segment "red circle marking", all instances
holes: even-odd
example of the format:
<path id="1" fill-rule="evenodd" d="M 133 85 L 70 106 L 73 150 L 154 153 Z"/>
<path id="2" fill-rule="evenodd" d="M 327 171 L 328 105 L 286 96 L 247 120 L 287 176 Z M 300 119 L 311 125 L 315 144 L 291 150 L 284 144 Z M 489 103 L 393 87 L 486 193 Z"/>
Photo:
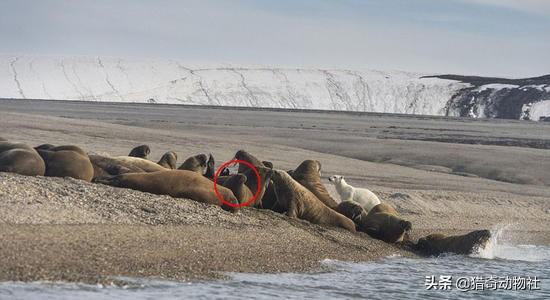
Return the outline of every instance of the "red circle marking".
<path id="1" fill-rule="evenodd" d="M 260 194 L 261 190 L 261 178 L 258 170 L 255 166 L 250 163 L 246 161 L 234 159 L 226 162 L 221 165 L 217 170 L 214 177 L 214 189 L 217 196 L 221 201 L 222 203 L 231 207 L 238 207 L 247 206 L 252 203 L 256 201 Z M 231 165 L 235 165 L 236 164 L 243 164 L 247 166 L 253 170 L 256 176 L 257 180 L 257 189 L 254 195 L 250 199 L 243 203 L 234 204 L 226 201 L 218 190 L 217 186 L 218 186 L 217 182 L 220 174 L 223 169 Z M 239 200 L 241 199 L 236 199 Z"/>

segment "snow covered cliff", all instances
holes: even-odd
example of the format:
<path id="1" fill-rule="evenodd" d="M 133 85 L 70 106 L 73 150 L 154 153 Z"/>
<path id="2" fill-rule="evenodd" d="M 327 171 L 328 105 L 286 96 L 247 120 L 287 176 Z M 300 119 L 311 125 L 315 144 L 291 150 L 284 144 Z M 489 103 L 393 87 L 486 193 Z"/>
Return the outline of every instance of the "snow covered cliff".
<path id="1" fill-rule="evenodd" d="M 388 72 L 365 70 L 317 69 L 229 66 L 204 66 L 188 65 L 172 60 L 136 60 L 101 57 L 0 56 L 0 98 L 43 99 L 188 104 L 338 110 L 415 114 L 536 119 L 550 115 L 550 105 L 543 100 L 550 100 L 550 76 L 531 79 L 509 79 L 470 77 L 448 75 L 434 76 L 396 71 Z"/>

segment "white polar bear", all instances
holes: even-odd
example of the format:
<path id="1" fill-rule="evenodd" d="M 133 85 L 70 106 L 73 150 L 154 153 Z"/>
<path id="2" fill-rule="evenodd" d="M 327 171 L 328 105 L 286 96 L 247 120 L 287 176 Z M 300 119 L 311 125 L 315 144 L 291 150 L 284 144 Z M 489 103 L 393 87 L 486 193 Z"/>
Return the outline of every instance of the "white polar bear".
<path id="1" fill-rule="evenodd" d="M 342 201 L 350 201 L 355 202 L 364 208 L 367 213 L 375 206 L 381 203 L 378 197 L 371 191 L 367 189 L 361 188 L 356 188 L 346 183 L 344 177 L 340 175 L 334 175 L 329 177 L 329 181 L 334 184 L 337 191 Z"/>

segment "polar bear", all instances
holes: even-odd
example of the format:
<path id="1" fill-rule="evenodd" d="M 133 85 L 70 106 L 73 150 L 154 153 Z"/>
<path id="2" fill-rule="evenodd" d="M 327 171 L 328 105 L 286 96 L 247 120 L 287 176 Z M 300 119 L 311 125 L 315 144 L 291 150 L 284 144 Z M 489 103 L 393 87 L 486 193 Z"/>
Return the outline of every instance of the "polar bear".
<path id="1" fill-rule="evenodd" d="M 334 175 L 329 177 L 329 181 L 334 184 L 337 191 L 342 201 L 351 201 L 357 203 L 364 208 L 367 213 L 375 206 L 381 203 L 379 199 L 374 193 L 367 189 L 360 188 L 356 188 L 346 183 L 344 177 L 340 175 Z"/>

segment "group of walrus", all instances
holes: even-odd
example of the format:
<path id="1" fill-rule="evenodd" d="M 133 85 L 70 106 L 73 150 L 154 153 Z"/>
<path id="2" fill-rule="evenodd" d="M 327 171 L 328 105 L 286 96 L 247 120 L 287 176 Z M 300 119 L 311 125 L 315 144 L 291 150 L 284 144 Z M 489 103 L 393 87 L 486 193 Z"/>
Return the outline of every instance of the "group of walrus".
<path id="1" fill-rule="evenodd" d="M 469 254 L 488 242 L 491 233 L 487 230 L 478 230 L 461 236 L 446 236 L 442 234 L 432 234 L 420 239 L 415 243 L 409 239 L 409 232 L 413 228 L 411 222 L 404 220 L 392 206 L 386 203 L 380 203 L 368 211 L 354 201 L 343 201 L 339 203 L 331 196 L 321 180 L 321 163 L 316 160 L 305 160 L 296 169 L 287 171 L 274 168 L 273 162 L 263 161 L 243 150 L 239 150 L 233 158 L 250 163 L 253 168 L 246 164 L 239 164 L 237 172 L 232 173 L 226 168 L 216 175 L 214 156 L 199 154 L 188 158 L 177 167 L 178 155 L 174 152 L 166 152 L 157 163 L 148 159 L 151 150 L 148 145 L 136 146 L 125 156 L 113 156 L 94 154 L 89 154 L 78 146 L 70 145 L 57 146 L 49 144 L 45 144 L 34 147 L 21 143 L 10 142 L 0 137 L 0 172 L 10 172 L 31 176 L 71 177 L 76 179 L 178 198 L 183 198 L 219 206 L 225 210 L 236 212 L 245 201 L 249 207 L 272 210 L 278 213 L 283 213 L 292 218 L 303 219 L 315 224 L 342 228 L 351 232 L 361 231 L 374 238 L 390 243 L 397 243 L 403 245 L 426 255 L 436 255 L 447 252 L 462 254 Z M 217 193 L 225 200 L 221 200 Z"/>

